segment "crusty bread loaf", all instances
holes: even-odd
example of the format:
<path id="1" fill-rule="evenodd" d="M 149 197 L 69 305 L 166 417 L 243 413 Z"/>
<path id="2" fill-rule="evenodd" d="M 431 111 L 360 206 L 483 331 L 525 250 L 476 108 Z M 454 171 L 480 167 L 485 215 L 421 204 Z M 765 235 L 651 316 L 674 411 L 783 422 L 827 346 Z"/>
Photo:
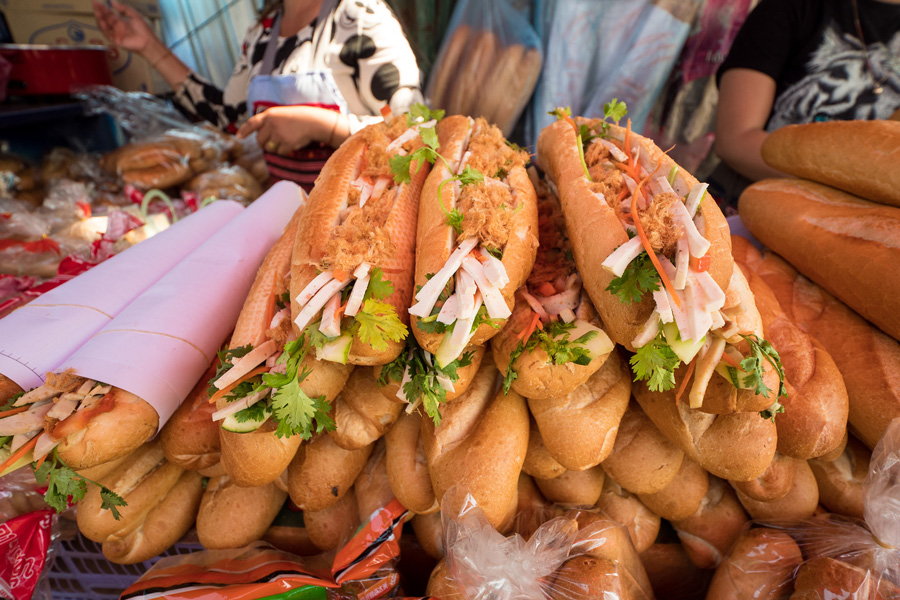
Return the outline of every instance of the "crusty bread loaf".
<path id="1" fill-rule="evenodd" d="M 471 31 L 468 25 L 460 24 L 450 35 L 446 36 L 446 40 L 436 61 L 434 68 L 433 80 L 429 105 L 435 108 L 447 108 L 452 81 L 454 81 L 459 69 L 459 60 L 465 49 Z"/>
<path id="2" fill-rule="evenodd" d="M 774 179 L 757 182 L 746 189 L 740 200 L 740 214 L 749 231 L 767 246 L 793 264 L 798 270 L 836 296 L 895 339 L 900 338 L 900 278 L 885 275 L 894 272 L 900 255 L 900 209 L 871 203 L 832 188 L 806 181 Z"/>
<path id="3" fill-rule="evenodd" d="M 734 488 L 750 498 L 763 502 L 769 502 L 781 499 L 789 492 L 793 484 L 793 479 L 795 472 L 794 459 L 776 452 L 771 464 L 760 477 L 747 481 L 733 481 L 732 484 Z"/>
<path id="4" fill-rule="evenodd" d="M 322 551 L 328 551 L 336 549 L 350 538 L 360 523 L 356 494 L 348 493 L 343 496 L 336 502 L 319 511 L 305 510 L 303 514 L 305 527 L 309 537 L 310 542 Z"/>
<path id="5" fill-rule="evenodd" d="M 273 483 L 258 487 L 239 487 L 227 477 L 210 478 L 202 498 L 197 516 L 197 531 L 201 544 L 208 549 L 240 548 L 262 537 L 270 526 L 287 498 L 287 493 L 281 490 Z"/>
<path id="6" fill-rule="evenodd" d="M 443 600 L 466 600 L 466 596 L 462 593 L 449 572 L 445 560 L 441 560 L 434 569 L 431 574 L 428 581 L 426 592 L 429 596 Z"/>
<path id="7" fill-rule="evenodd" d="M 500 375 L 491 363 L 484 362 L 466 394 L 443 407 L 443 422 L 436 428 L 430 419 L 423 419 L 422 430 L 425 453 L 435 495 L 440 500 L 451 487 L 461 485 L 473 496 L 491 524 L 499 529 L 504 522 L 510 523 L 515 510 L 518 479 L 527 451 L 529 424 L 527 407 L 523 398 L 514 392 L 503 394 L 500 384 Z"/>
<path id="8" fill-rule="evenodd" d="M 487 78 L 491 67 L 497 59 L 497 55 L 501 48 L 499 41 L 493 31 L 485 28 L 472 32 L 466 46 L 466 51 L 463 55 L 455 72 L 455 85 L 450 87 L 447 108 L 449 114 L 476 116 L 475 108 L 478 103 L 478 96 L 487 82 Z"/>
<path id="9" fill-rule="evenodd" d="M 747 262 L 769 285 L 779 300 L 781 306 L 793 321 L 823 344 L 841 371 L 849 396 L 849 422 L 854 434 L 870 448 L 874 448 L 892 419 L 900 415 L 900 343 L 880 331 L 843 303 L 799 273 L 785 261 L 768 252 L 761 260 Z"/>
<path id="10" fill-rule="evenodd" d="M 671 600 L 702 600 L 712 574 L 709 570 L 698 568 L 690 561 L 680 542 L 671 543 L 657 542 L 641 553 L 640 557 L 654 592 L 657 598 Z"/>
<path id="11" fill-rule="evenodd" d="M 348 450 L 355 450 L 368 445 L 381 438 L 396 420 L 403 409 L 404 403 L 397 398 L 389 399 L 380 392 L 380 388 L 375 380 L 372 369 L 363 367 L 353 371 L 340 393 L 334 400 L 332 414 L 336 427 L 328 433 L 339 446 Z"/>
<path id="12" fill-rule="evenodd" d="M 793 572 L 804 561 L 801 552 L 795 541 L 786 533 L 772 529 L 758 528 L 747 531 L 736 542 L 727 558 L 721 563 L 716 571 L 707 594 L 707 600 L 742 600 L 749 598 L 764 600 L 778 600 L 786 597 L 793 589 Z"/>
<path id="13" fill-rule="evenodd" d="M 627 365 L 617 352 L 612 352 L 599 370 L 594 373 L 587 381 L 565 396 L 541 400 L 529 398 L 528 404 L 547 450 L 554 459 L 569 470 L 582 470 L 595 466 L 607 458 L 613 449 L 620 421 L 628 406 L 631 389 L 631 378 Z"/>
<path id="14" fill-rule="evenodd" d="M 387 472 L 385 446 L 383 442 L 379 440 L 375 445 L 369 459 L 354 483 L 354 493 L 357 503 L 359 518 L 362 523 L 369 520 L 376 511 L 385 507 L 396 499 L 391 489 Z"/>
<path id="15" fill-rule="evenodd" d="M 784 126 L 770 133 L 762 144 L 761 153 L 766 163 L 783 172 L 837 188 L 865 199 L 900 207 L 900 173 L 896 167 L 900 162 L 900 123 L 889 120 L 848 121 L 835 120 Z M 853 148 L 850 152 L 833 151 Z"/>
<path id="16" fill-rule="evenodd" d="M 186 534 L 194 522 L 202 493 L 202 477 L 198 472 L 184 471 L 176 482 L 147 514 L 137 528 L 122 536 L 114 534 L 104 541 L 101 548 L 103 555 L 110 561 L 120 564 L 133 564 L 143 562 L 160 554 L 174 544 Z"/>
<path id="17" fill-rule="evenodd" d="M 600 266 L 618 245 L 628 242 L 628 236 L 612 206 L 598 200 L 584 174 L 573 128 L 565 120 L 559 120 L 541 130 L 537 144 L 537 163 L 557 186 L 576 263 L 586 288 L 612 340 L 634 351 L 632 342 L 645 325 L 654 307 L 652 298 L 648 293 L 640 303 L 624 304 L 606 289 L 615 275 Z M 709 273 L 722 290 L 728 287 L 733 266 L 731 255 L 729 227 L 716 202 L 700 202 L 697 221 L 699 231 L 711 244 Z M 667 173 L 677 166 L 651 139 L 632 133 L 632 144 L 640 148 L 642 164 L 648 169 L 657 166 L 660 173 Z M 677 168 L 673 187 L 685 194 L 698 182 L 683 168 Z M 613 139 L 624 140 L 626 128 L 610 125 L 608 133 Z M 590 123 L 582 119 L 576 119 L 576 123 Z"/>
<path id="18" fill-rule="evenodd" d="M 792 458 L 795 470 L 792 487 L 788 493 L 780 499 L 769 502 L 760 502 L 749 497 L 738 491 L 737 496 L 742 505 L 752 518 L 758 520 L 787 519 L 798 519 L 812 517 L 818 505 L 819 495 L 816 480 L 811 469 L 806 461 Z"/>
<path id="19" fill-rule="evenodd" d="M 706 569 L 716 567 L 728 551 L 734 541 L 739 535 L 748 518 L 732 489 L 721 479 L 710 476 L 707 493 L 696 512 L 685 519 L 672 523 L 691 562 L 697 566 Z"/>
<path id="20" fill-rule="evenodd" d="M 601 467 L 597 466 L 583 471 L 566 471 L 562 474 L 552 479 L 545 479 L 535 478 L 535 482 L 544 497 L 548 500 L 562 505 L 569 506 L 591 507 L 595 505 L 599 499 L 602 491 L 605 475 Z"/>
<path id="21" fill-rule="evenodd" d="M 168 460 L 188 470 L 204 470 L 212 467 L 220 462 L 220 453 L 219 424 L 212 421 L 212 415 L 216 408 L 216 404 L 210 404 L 208 400 L 208 392 L 209 379 L 216 373 L 215 362 L 200 379 L 191 392 L 178 408 L 160 432 L 162 447 Z"/>
<path id="22" fill-rule="evenodd" d="M 756 300 L 756 304 L 762 318 L 766 338 L 779 353 L 787 381 L 787 396 L 780 399 L 785 408 L 784 412 L 775 418 L 778 434 L 778 450 L 783 454 L 803 460 L 828 454 L 840 445 L 845 434 L 849 404 L 845 385 L 836 364 L 820 342 L 802 331 L 784 312 L 770 287 L 747 263 L 743 256 L 759 252 L 744 238 L 736 236 L 732 243 L 735 260 L 744 272 Z M 770 393 L 774 400 L 777 390 Z"/>
<path id="23" fill-rule="evenodd" d="M 385 436 L 386 460 L 387 473 L 391 488 L 397 499 L 413 513 L 428 514 L 436 511 L 440 508 L 435 496 L 427 466 L 421 431 L 422 418 L 417 411 L 410 414 L 404 412 Z"/>
<path id="24" fill-rule="evenodd" d="M 631 402 L 620 423 L 613 451 L 601 464 L 606 474 L 622 487 L 635 494 L 653 494 L 663 489 L 677 475 L 685 454 L 675 445 L 663 436 L 637 404 Z"/>
<path id="25" fill-rule="evenodd" d="M 346 450 L 340 447 L 326 434 L 320 434 L 299 448 L 288 469 L 288 483 L 291 500 L 300 508 L 306 510 L 321 510 L 336 502 L 351 489 L 356 479 L 366 463 L 373 449 L 373 444 L 356 450 Z"/>
<path id="26" fill-rule="evenodd" d="M 671 521 L 675 521 L 687 518 L 694 514 L 699 508 L 708 491 L 709 479 L 707 472 L 694 462 L 685 457 L 676 476 L 661 490 L 652 494 L 638 494 L 641 502 L 657 515 Z"/>
<path id="27" fill-rule="evenodd" d="M 675 402 L 676 391 L 685 373 L 685 367 L 680 367 L 675 374 L 676 386 L 667 392 L 652 392 L 645 386 L 635 386 L 634 393 L 643 410 L 660 432 L 684 452 L 686 456 L 714 475 L 730 480 L 750 480 L 761 476 L 769 466 L 776 450 L 777 438 L 775 424 L 754 412 L 738 412 L 730 414 L 714 415 L 692 409 L 684 402 Z"/>
<path id="28" fill-rule="evenodd" d="M 6 403 L 14 396 L 24 391 L 19 385 L 4 375 L 0 373 L 0 402 Z"/>
<path id="29" fill-rule="evenodd" d="M 413 531 L 417 539 L 424 550 L 430 557 L 439 560 L 444 557 L 442 520 L 440 513 L 435 512 L 427 515 L 419 514 L 415 515 L 411 520 Z"/>
<path id="30" fill-rule="evenodd" d="M 517 66 L 512 72 L 508 87 L 494 86 L 505 91 L 501 96 L 495 115 L 492 120 L 503 131 L 504 135 L 509 136 L 528 102 L 531 98 L 541 72 L 542 64 L 542 56 L 539 48 L 528 48 L 525 52 Z"/>
<path id="31" fill-rule="evenodd" d="M 533 418 L 530 421 L 530 426 L 527 451 L 524 463 L 522 468 L 523 472 L 533 477 L 548 480 L 560 476 L 566 472 L 566 468 L 557 461 L 549 452 L 544 442 L 536 423 Z"/>
<path id="32" fill-rule="evenodd" d="M 637 496 L 629 492 L 613 481 L 611 477 L 606 477 L 603 484 L 603 490 L 596 506 L 614 521 L 627 529 L 631 540 L 637 552 L 641 553 L 651 547 L 656 539 L 660 529 L 660 517 L 643 504 Z"/>
<path id="33" fill-rule="evenodd" d="M 815 477 L 819 492 L 819 502 L 834 513 L 863 519 L 863 484 L 868 474 L 871 452 L 860 442 L 854 438 L 850 438 L 844 451 L 838 458 L 830 462 L 820 459 L 810 460 L 809 464 Z"/>
<path id="34" fill-rule="evenodd" d="M 813 558 L 802 565 L 797 572 L 794 588 L 794 593 L 790 596 L 790 600 L 819 600 L 823 598 L 856 598 L 870 600 L 890 600 L 900 595 L 900 590 L 886 579 L 876 576 L 869 570 L 832 558 L 822 556 Z"/>

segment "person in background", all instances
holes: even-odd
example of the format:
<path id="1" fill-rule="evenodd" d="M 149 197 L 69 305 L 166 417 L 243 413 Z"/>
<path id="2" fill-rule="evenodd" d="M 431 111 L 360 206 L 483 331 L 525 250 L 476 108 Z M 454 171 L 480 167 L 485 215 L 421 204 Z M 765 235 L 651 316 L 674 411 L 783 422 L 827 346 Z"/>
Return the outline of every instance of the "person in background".
<path id="1" fill-rule="evenodd" d="M 381 110 L 387 105 L 395 115 L 407 111 L 411 104 L 422 101 L 419 67 L 399 22 L 383 0 L 280 0 L 267 2 L 256 25 L 249 31 L 232 75 L 222 90 L 187 67 L 157 37 L 135 8 L 113 1 L 109 7 L 94 0 L 94 10 L 102 32 L 114 44 L 142 55 L 173 88 L 175 106 L 191 117 L 202 119 L 241 138 L 255 134 L 273 178 L 292 180 L 309 190 L 328 156 L 352 133 L 381 119 Z"/>
<path id="2" fill-rule="evenodd" d="M 761 147 L 769 132 L 786 125 L 829 120 L 864 120 L 889 118 L 900 106 L 900 0 L 762 0 L 749 16 L 738 34 L 727 58 L 718 71 L 719 99 L 715 150 L 724 163 L 711 176 L 711 192 L 722 197 L 727 209 L 733 212 L 740 194 L 753 180 L 786 175 L 766 165 L 762 158 Z"/>

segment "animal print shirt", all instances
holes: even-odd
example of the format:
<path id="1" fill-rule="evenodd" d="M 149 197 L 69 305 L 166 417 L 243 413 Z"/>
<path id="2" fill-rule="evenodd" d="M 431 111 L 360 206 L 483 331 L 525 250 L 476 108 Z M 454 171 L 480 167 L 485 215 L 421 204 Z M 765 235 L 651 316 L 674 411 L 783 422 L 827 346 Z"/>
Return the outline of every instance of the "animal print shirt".
<path id="1" fill-rule="evenodd" d="M 352 133 L 380 119 L 380 109 L 387 103 L 395 114 L 406 112 L 411 104 L 423 101 L 419 88 L 420 76 L 415 57 L 394 14 L 383 0 L 341 0 L 322 22 L 314 22 L 291 37 L 279 37 L 273 75 L 297 73 L 313 70 L 330 70 L 348 106 Z M 235 132 L 250 116 L 246 100 L 251 78 L 260 73 L 267 43 L 271 35 L 274 18 L 267 18 L 250 30 L 244 42 L 241 54 L 224 91 L 192 71 L 175 94 L 174 101 L 179 108 L 190 116 L 201 118 L 229 132 Z M 315 32 L 318 45 L 312 46 Z M 330 32 L 330 36 L 321 35 L 322 31 Z"/>
<path id="2" fill-rule="evenodd" d="M 751 13 L 735 40 L 728 57 L 719 69 L 718 77 L 731 68 L 746 68 L 769 74 L 777 83 L 775 102 L 766 129 L 772 131 L 785 125 L 828 120 L 867 120 L 888 118 L 900 105 L 900 5 L 876 0 L 857 0 L 860 22 L 873 73 L 869 72 L 863 47 L 857 31 L 851 0 L 762 0 Z M 884 92 L 876 95 L 873 77 L 881 86 Z"/>

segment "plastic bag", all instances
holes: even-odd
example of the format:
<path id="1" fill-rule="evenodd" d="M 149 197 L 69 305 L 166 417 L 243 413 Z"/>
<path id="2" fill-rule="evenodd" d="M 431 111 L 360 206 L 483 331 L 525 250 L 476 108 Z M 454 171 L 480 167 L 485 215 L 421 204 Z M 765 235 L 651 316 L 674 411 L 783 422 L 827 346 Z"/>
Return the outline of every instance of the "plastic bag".
<path id="1" fill-rule="evenodd" d="M 76 93 L 75 97 L 84 105 L 86 114 L 91 115 L 109 115 L 118 123 L 124 132 L 128 141 L 137 141 L 154 137 L 170 129 L 191 128 L 192 124 L 168 102 L 155 96 L 141 92 L 125 92 L 111 86 L 89 86 Z"/>
<path id="2" fill-rule="evenodd" d="M 589 117 L 603 117 L 603 104 L 614 98 L 627 103 L 634 132 L 641 132 L 648 115 L 690 31 L 694 16 L 700 5 L 700 0 L 675 0 L 668 2 L 657 0 L 551 0 L 546 2 L 543 17 L 544 40 L 546 52 L 543 74 L 537 87 L 528 132 L 528 143 L 533 143 L 540 131 L 555 119 L 546 112 L 556 107 L 571 107 L 573 114 Z"/>
<path id="3" fill-rule="evenodd" d="M 438 57 L 430 75 L 427 96 L 432 107 L 446 109 L 448 113 L 483 117 L 500 128 L 505 136 L 509 136 L 535 88 L 543 60 L 538 36 L 527 20 L 511 6 L 508 0 L 494 0 L 488 3 L 477 0 L 463 0 L 457 4 Z"/>
<path id="4" fill-rule="evenodd" d="M 757 523 L 735 543 L 727 560 L 723 561 L 713 579 L 708 600 L 754 596 L 774 599 L 815 600 L 845 599 L 868 600 L 900 600 L 900 418 L 893 421 L 874 450 L 863 492 L 865 521 L 826 513 L 798 523 Z"/>
<path id="5" fill-rule="evenodd" d="M 446 557 L 433 574 L 428 591 L 434 595 L 461 593 L 469 600 L 542 600 L 546 598 L 557 600 L 579 600 L 597 597 L 606 600 L 653 598 L 653 593 L 645 571 L 625 529 L 596 510 L 571 510 L 542 524 L 527 541 L 518 534 L 505 537 L 492 527 L 472 497 L 455 488 L 447 492 L 442 501 L 442 514 Z"/>
<path id="6" fill-rule="evenodd" d="M 44 502 L 32 472 L 27 469 L 21 469 L 0 479 L 0 555 L 6 560 L 0 561 L 0 597 L 18 600 L 39 599 L 51 599 L 48 574 L 55 556 L 59 537 L 58 517 Z"/>

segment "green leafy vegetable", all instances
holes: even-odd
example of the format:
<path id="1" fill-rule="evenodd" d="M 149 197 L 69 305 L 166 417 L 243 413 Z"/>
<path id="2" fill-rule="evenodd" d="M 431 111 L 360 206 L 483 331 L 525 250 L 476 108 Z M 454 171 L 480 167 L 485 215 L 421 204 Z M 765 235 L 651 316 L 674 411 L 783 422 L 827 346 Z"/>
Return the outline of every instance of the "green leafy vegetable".
<path id="1" fill-rule="evenodd" d="M 406 155 L 395 155 L 389 159 L 389 163 L 394 179 L 397 184 L 408 183 L 411 181 L 412 175 L 418 173 L 425 163 L 433 163 L 438 155 L 434 149 L 427 146 L 423 146 Z M 410 173 L 413 161 L 417 162 L 415 171 Z"/>
<path id="2" fill-rule="evenodd" d="M 445 185 L 453 181 L 459 181 L 462 187 L 483 182 L 484 176 L 481 172 L 467 165 L 462 172 L 442 181 L 438 188 L 438 197 L 441 209 L 447 218 L 447 223 L 453 228 L 457 235 L 462 234 L 462 223 L 465 216 L 456 208 L 449 210 L 447 209 L 442 199 L 442 190 Z"/>
<path id="3" fill-rule="evenodd" d="M 621 302 L 628 304 L 639 302 L 645 293 L 660 290 L 660 276 L 653 265 L 649 256 L 645 250 L 627 266 L 621 277 L 614 278 L 605 289 L 618 297 Z"/>
<path id="4" fill-rule="evenodd" d="M 544 325 L 542 329 L 535 329 L 527 341 L 518 343 L 510 356 L 510 361 L 504 377 L 504 393 L 508 393 L 511 385 L 518 375 L 513 367 L 516 360 L 525 352 L 532 352 L 538 347 L 542 348 L 547 354 L 553 364 L 562 365 L 570 362 L 580 365 L 588 365 L 592 358 L 589 350 L 582 345 L 598 335 L 596 331 L 590 331 L 574 340 L 569 339 L 571 330 L 575 327 L 575 323 L 551 322 Z"/>
<path id="5" fill-rule="evenodd" d="M 410 127 L 419 123 L 423 123 L 432 120 L 440 121 L 445 116 L 445 111 L 441 109 L 433 110 L 429 109 L 428 106 L 422 103 L 417 103 L 410 106 L 409 112 L 407 114 L 407 125 Z"/>
<path id="6" fill-rule="evenodd" d="M 58 512 L 66 511 L 70 497 L 73 503 L 80 501 L 85 496 L 88 483 L 99 487 L 102 501 L 101 508 L 105 510 L 110 510 L 115 519 L 119 520 L 121 516 L 117 508 L 128 504 L 119 496 L 106 487 L 75 472 L 61 461 L 54 450 L 47 458 L 42 465 L 34 470 L 35 479 L 39 484 L 48 486 L 43 499 Z"/>
<path id="7" fill-rule="evenodd" d="M 613 121 L 616 124 L 627 115 L 627 107 L 625 102 L 620 102 L 617 98 L 613 98 L 610 102 L 604 104 L 604 119 Z"/>
<path id="8" fill-rule="evenodd" d="M 767 409 L 759 412 L 761 417 L 772 420 L 774 422 L 777 414 L 783 413 L 785 412 L 785 408 L 781 403 L 776 400 L 774 404 Z"/>
<path id="9" fill-rule="evenodd" d="M 660 332 L 655 339 L 638 349 L 630 361 L 635 377 L 634 381 L 640 381 L 647 380 L 650 391 L 665 391 L 673 388 L 675 384 L 674 373 L 681 361 L 665 340 Z"/>
<path id="10" fill-rule="evenodd" d="M 268 402 L 264 401 L 260 401 L 247 408 L 241 410 L 233 415 L 235 420 L 239 423 L 243 423 L 251 421 L 264 421 L 269 415 Z"/>
<path id="11" fill-rule="evenodd" d="M 323 395 L 312 399 L 300 388 L 300 384 L 311 372 L 307 369 L 300 370 L 300 365 L 310 346 L 305 343 L 304 336 L 302 338 L 286 343 L 284 351 L 276 363 L 285 365 L 285 373 L 268 373 L 263 375 L 263 382 L 274 390 L 270 405 L 274 418 L 278 423 L 276 434 L 279 438 L 298 434 L 304 439 L 308 439 L 312 433 L 314 421 L 316 432 L 334 429 L 334 421 L 327 415 L 330 408 Z"/>
<path id="12" fill-rule="evenodd" d="M 385 302 L 380 301 L 373 298 L 369 298 L 363 302 L 363 306 L 355 317 L 356 321 L 354 333 L 362 342 L 370 345 L 377 351 L 384 351 L 387 347 L 387 340 L 398 342 L 406 338 L 408 334 L 408 329 L 400 320 L 393 306 Z"/>
<path id="13" fill-rule="evenodd" d="M 740 362 L 740 366 L 747 374 L 743 381 L 743 387 L 753 389 L 757 395 L 762 395 L 768 399 L 771 390 L 763 381 L 764 372 L 763 361 L 767 361 L 772 365 L 779 377 L 779 388 L 776 398 L 788 396 L 785 384 L 785 376 L 779 354 L 767 340 L 761 340 L 755 335 L 740 335 L 750 344 L 751 354 Z"/>
<path id="14" fill-rule="evenodd" d="M 377 267 L 371 270 L 369 283 L 364 296 L 364 300 L 371 298 L 375 298 L 379 300 L 383 300 L 393 294 L 394 290 L 393 283 L 383 278 L 383 270 Z"/>
<path id="15" fill-rule="evenodd" d="M 249 343 L 248 345 L 226 350 L 217 351 L 218 363 L 216 372 L 209 382 L 208 393 L 210 397 L 218 391 L 214 384 L 219 378 L 232 368 L 232 359 L 241 358 L 247 354 L 254 348 Z"/>

